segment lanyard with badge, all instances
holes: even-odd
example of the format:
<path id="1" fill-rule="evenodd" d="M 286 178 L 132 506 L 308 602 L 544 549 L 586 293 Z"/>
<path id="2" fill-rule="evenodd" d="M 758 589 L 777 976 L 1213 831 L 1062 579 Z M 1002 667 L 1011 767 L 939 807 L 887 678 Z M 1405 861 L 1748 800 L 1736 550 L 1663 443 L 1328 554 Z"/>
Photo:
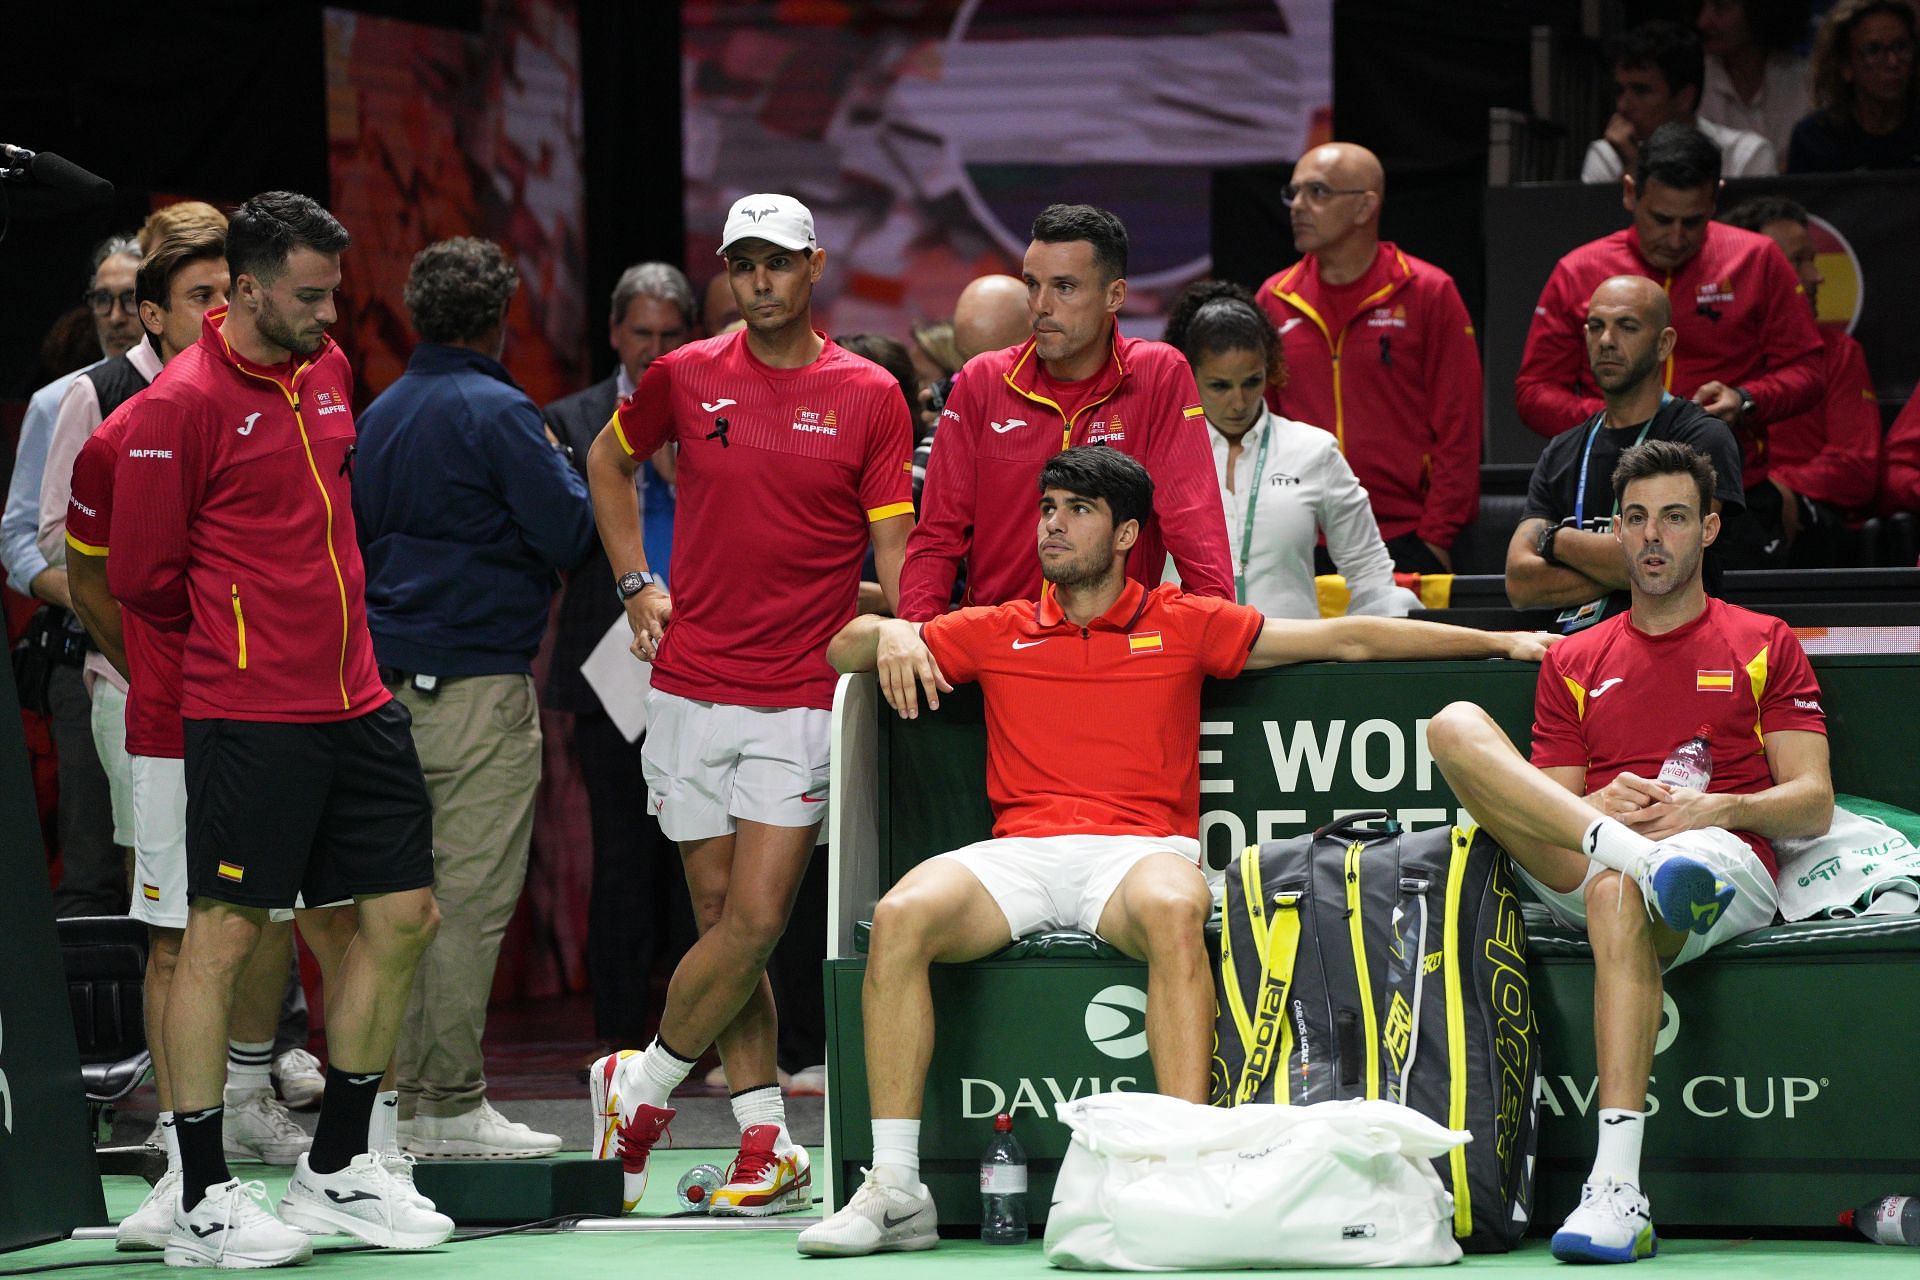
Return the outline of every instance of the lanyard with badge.
<path id="1" fill-rule="evenodd" d="M 1240 548 L 1239 568 L 1236 577 L 1236 603 L 1247 604 L 1247 590 L 1246 581 L 1259 495 L 1262 485 L 1262 476 L 1274 425 L 1270 411 L 1263 416 L 1262 436 L 1254 462 Z"/>
<path id="2" fill-rule="evenodd" d="M 1573 528 L 1585 530 L 1584 515 L 1592 449 L 1598 434 L 1606 425 L 1606 412 L 1604 408 L 1595 418 L 1588 432 L 1581 459 L 1576 495 Z M 1563 634 L 1571 634 L 1601 620 L 1610 593 L 1588 602 L 1562 610 L 1555 622 Z M 1659 411 L 1642 426 L 1634 442 L 1635 447 L 1644 442 Z M 1660 409 L 1664 409 L 1673 398 L 1670 392 L 1663 391 Z M 1619 514 L 1619 504 L 1616 496 L 1610 518 Z"/>

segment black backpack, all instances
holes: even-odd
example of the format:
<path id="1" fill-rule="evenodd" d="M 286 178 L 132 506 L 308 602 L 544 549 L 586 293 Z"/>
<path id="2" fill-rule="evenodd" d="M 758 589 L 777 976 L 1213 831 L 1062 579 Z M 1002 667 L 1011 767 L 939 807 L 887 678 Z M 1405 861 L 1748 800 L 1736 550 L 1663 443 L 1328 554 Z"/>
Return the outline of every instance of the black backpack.
<path id="1" fill-rule="evenodd" d="M 1435 828 L 1408 835 L 1390 820 L 1382 830 L 1360 825 L 1388 815 L 1377 811 L 1352 814 L 1311 834 L 1249 847 L 1227 873 L 1218 985 L 1212 1100 L 1217 1106 L 1253 1102 L 1303 1104 L 1366 1097 L 1401 1103 L 1450 1128 L 1470 1130 L 1474 1141 L 1433 1162 L 1455 1198 L 1455 1236 L 1467 1252 L 1502 1252 L 1519 1242 L 1531 1216 L 1539 1046 L 1526 965 L 1526 937 L 1511 866 L 1505 853 L 1480 829 Z"/>

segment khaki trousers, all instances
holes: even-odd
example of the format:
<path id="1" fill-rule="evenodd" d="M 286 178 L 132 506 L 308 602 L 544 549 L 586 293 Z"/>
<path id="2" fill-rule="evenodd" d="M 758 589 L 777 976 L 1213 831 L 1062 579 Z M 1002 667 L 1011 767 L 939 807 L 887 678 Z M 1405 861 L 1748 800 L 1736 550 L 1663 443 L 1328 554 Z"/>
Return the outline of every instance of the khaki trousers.
<path id="1" fill-rule="evenodd" d="M 435 694 L 422 693 L 407 680 L 394 690 L 413 715 L 412 730 L 433 808 L 436 898 L 442 918 L 438 934 L 421 959 L 396 1049 L 396 1081 L 402 1118 L 459 1116 L 481 1105 L 486 1093 L 481 1041 L 500 945 L 524 885 L 541 764 L 541 733 L 533 680 L 528 674 L 443 679 Z"/>

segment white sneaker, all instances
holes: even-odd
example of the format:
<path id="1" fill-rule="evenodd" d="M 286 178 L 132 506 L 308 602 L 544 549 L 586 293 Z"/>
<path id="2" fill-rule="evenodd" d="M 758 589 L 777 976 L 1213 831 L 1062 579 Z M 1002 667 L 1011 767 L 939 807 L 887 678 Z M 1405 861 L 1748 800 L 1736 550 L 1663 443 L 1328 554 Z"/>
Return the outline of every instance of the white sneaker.
<path id="1" fill-rule="evenodd" d="M 390 1151 L 376 1153 L 389 1174 L 406 1195 L 422 1207 L 430 1210 L 436 1208 L 432 1200 L 418 1190 L 414 1177 L 415 1156 L 403 1153 Z"/>
<path id="2" fill-rule="evenodd" d="M 1625 1263 L 1656 1255 L 1658 1247 L 1647 1198 L 1634 1185 L 1606 1177 L 1584 1183 L 1580 1203 L 1551 1240 L 1551 1253 L 1556 1259 L 1572 1262 Z"/>
<path id="3" fill-rule="evenodd" d="M 556 1135 L 535 1131 L 525 1124 L 507 1119 L 484 1099 L 476 1109 L 456 1116 L 440 1117 L 417 1114 L 400 1139 L 403 1150 L 421 1158 L 448 1158 L 457 1157 L 515 1159 L 548 1156 L 559 1152 L 562 1140 Z"/>
<path id="4" fill-rule="evenodd" d="M 598 1059 L 589 1068 L 590 1103 L 593 1111 L 594 1159 L 619 1158 L 623 1172 L 623 1212 L 631 1212 L 642 1198 L 648 1177 L 648 1165 L 653 1147 L 664 1138 L 677 1109 L 652 1106 L 638 1101 L 642 1050 L 621 1050 Z"/>
<path id="5" fill-rule="evenodd" d="M 165 1152 L 164 1123 L 157 1119 L 153 1127 L 143 1140 L 142 1146 L 151 1151 Z"/>
<path id="6" fill-rule="evenodd" d="M 138 1208 L 117 1225 L 115 1241 L 116 1250 L 123 1251 L 164 1249 L 172 1232 L 175 1212 L 180 1200 L 181 1174 L 179 1170 L 169 1170 L 149 1191 Z"/>
<path id="7" fill-rule="evenodd" d="M 1735 887 L 1717 876 L 1711 868 L 1691 855 L 1659 848 L 1649 855 L 1637 880 L 1650 913 L 1673 930 L 1683 933 L 1707 934 L 1721 918 L 1736 896 Z"/>
<path id="8" fill-rule="evenodd" d="M 323 1099 L 325 1084 L 324 1071 L 318 1059 L 304 1048 L 294 1047 L 276 1056 L 271 1064 L 271 1076 L 283 1101 L 290 1108 L 304 1110 L 317 1107 Z"/>
<path id="9" fill-rule="evenodd" d="M 280 1221 L 269 1211 L 263 1183 L 233 1179 L 207 1189 L 200 1203 L 188 1212 L 176 1206 L 172 1229 L 164 1248 L 164 1262 L 171 1267 L 213 1267 L 227 1269 L 265 1268 L 303 1262 L 311 1257 L 311 1242 L 306 1235 Z"/>
<path id="10" fill-rule="evenodd" d="M 254 1160 L 277 1166 L 290 1166 L 311 1147 L 312 1137 L 293 1120 L 286 1107 L 266 1089 L 226 1095 L 223 1128 L 224 1153 L 231 1158 Z"/>
<path id="11" fill-rule="evenodd" d="M 452 1219 L 422 1204 L 418 1191 L 395 1180 L 383 1156 L 362 1152 L 345 1168 L 330 1174 L 313 1173 L 306 1155 L 300 1157 L 279 1208 L 286 1223 L 312 1234 L 348 1234 L 374 1245 L 397 1249 L 427 1249 L 443 1243 L 455 1229 Z"/>
<path id="12" fill-rule="evenodd" d="M 808 1256 L 851 1257 L 889 1251 L 931 1250 L 938 1242 L 936 1208 L 927 1186 L 919 1183 L 913 1191 L 899 1189 L 881 1181 L 872 1170 L 865 1170 L 865 1180 L 845 1207 L 798 1234 L 797 1251 Z"/>

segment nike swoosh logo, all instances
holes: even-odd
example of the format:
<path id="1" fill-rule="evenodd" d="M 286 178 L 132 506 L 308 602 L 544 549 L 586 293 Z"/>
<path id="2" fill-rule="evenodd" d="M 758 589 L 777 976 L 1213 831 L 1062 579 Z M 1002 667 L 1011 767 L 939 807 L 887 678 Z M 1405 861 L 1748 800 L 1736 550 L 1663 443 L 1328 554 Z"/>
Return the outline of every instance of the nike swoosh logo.
<path id="1" fill-rule="evenodd" d="M 326 1197 L 336 1204 L 343 1205 L 360 1201 L 375 1200 L 381 1198 L 375 1193 L 364 1191 L 359 1191 L 343 1194 L 330 1188 L 325 1191 Z"/>
<path id="2" fill-rule="evenodd" d="M 735 405 L 738 401 L 728 398 L 723 398 L 711 403 L 702 402 L 702 409 L 708 413 L 714 413 L 727 406 Z"/>
<path id="3" fill-rule="evenodd" d="M 1299 317 L 1293 317 L 1283 322 L 1279 328 L 1278 333 L 1283 336 L 1299 324 L 1303 323 L 1303 319 Z"/>
<path id="4" fill-rule="evenodd" d="M 897 1218 L 883 1212 L 883 1229 L 891 1230 L 910 1221 L 917 1216 L 919 1211 L 917 1210 L 911 1213 Z"/>
<path id="5" fill-rule="evenodd" d="M 1042 639 L 1029 641 L 1016 641 L 1012 642 L 1012 647 L 1015 651 L 1046 643 L 1047 637 Z"/>
<path id="6" fill-rule="evenodd" d="M 992 430 L 1002 434 L 1019 427 L 1027 425 L 1026 420 L 1010 419 L 1004 423 L 996 421 L 990 423 Z"/>
<path id="7" fill-rule="evenodd" d="M 1612 687 L 1622 682 L 1623 678 L 1617 677 L 1609 679 L 1597 686 L 1588 695 L 1593 698 L 1598 698 Z"/>

